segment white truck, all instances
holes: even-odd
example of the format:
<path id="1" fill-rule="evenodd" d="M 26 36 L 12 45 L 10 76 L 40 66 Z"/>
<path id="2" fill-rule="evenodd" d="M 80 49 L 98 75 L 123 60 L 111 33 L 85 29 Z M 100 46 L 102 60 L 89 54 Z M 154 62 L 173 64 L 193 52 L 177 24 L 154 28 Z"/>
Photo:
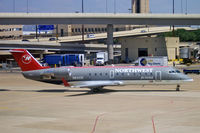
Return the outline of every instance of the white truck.
<path id="1" fill-rule="evenodd" d="M 100 52 L 96 53 L 96 60 L 95 65 L 97 66 L 106 65 L 106 64 L 108 61 L 108 53 L 106 52 Z"/>

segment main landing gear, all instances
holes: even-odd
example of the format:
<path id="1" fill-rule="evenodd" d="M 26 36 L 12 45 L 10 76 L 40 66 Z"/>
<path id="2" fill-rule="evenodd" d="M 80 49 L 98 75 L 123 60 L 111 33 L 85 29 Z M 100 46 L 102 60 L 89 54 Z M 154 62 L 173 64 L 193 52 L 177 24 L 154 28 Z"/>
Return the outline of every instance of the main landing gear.
<path id="1" fill-rule="evenodd" d="M 176 91 L 180 91 L 180 85 L 177 85 L 176 90 Z"/>
<path id="2" fill-rule="evenodd" d="M 94 93 L 98 93 L 102 91 L 103 87 L 99 87 L 97 88 L 91 88 L 91 92 Z"/>

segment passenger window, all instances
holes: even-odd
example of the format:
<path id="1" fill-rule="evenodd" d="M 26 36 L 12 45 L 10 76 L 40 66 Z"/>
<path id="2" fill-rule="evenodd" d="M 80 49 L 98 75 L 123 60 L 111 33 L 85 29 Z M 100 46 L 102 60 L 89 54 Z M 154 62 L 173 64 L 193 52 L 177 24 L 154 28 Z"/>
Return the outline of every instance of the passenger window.
<path id="1" fill-rule="evenodd" d="M 100 76 L 102 76 L 102 73 L 100 73 Z"/>

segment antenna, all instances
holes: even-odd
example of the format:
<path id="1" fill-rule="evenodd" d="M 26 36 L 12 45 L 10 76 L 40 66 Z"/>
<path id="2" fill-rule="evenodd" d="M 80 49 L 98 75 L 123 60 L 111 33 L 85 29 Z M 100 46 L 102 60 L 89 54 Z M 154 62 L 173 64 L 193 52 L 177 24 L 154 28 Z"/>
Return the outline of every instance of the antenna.
<path id="1" fill-rule="evenodd" d="M 116 14 L 116 0 L 114 0 L 114 14 Z"/>

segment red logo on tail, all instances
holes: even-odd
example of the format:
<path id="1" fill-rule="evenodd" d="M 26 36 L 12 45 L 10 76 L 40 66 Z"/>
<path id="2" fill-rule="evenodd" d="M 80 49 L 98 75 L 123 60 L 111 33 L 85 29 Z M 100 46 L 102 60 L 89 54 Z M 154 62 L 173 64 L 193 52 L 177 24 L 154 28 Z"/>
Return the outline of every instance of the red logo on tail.
<path id="1" fill-rule="evenodd" d="M 32 59 L 31 56 L 26 54 L 27 55 L 23 55 L 22 58 L 22 62 L 25 64 L 29 64 L 30 63 Z"/>

